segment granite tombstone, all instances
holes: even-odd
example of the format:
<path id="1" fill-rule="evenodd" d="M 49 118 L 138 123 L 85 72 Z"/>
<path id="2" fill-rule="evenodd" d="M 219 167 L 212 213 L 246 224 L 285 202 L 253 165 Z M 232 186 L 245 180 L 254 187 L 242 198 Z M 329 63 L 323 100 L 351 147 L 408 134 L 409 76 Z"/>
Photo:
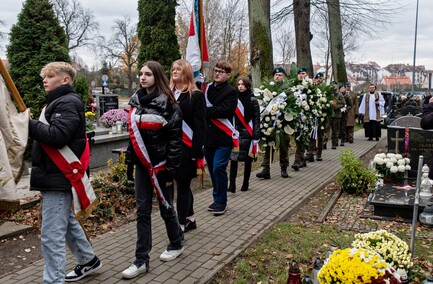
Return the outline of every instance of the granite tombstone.
<path id="1" fill-rule="evenodd" d="M 393 153 L 398 153 L 407 156 L 411 159 L 411 169 L 409 172 L 409 177 L 416 178 L 418 166 L 418 159 L 420 155 L 424 155 L 424 163 L 430 164 L 432 157 L 431 152 L 433 148 L 433 130 L 423 130 L 420 126 L 420 118 L 415 116 L 405 116 L 395 120 L 394 122 L 389 125 L 387 130 L 388 148 L 388 152 Z"/>

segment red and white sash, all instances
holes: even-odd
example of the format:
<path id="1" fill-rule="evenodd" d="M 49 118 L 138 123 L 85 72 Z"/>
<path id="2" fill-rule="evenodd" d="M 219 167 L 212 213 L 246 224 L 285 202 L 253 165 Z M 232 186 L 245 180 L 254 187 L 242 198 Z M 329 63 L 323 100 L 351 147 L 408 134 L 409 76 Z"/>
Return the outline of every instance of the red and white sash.
<path id="1" fill-rule="evenodd" d="M 193 148 L 192 147 L 193 131 L 187 123 L 183 120 L 182 121 L 182 139 L 183 143 L 187 145 L 189 148 Z"/>
<path id="2" fill-rule="evenodd" d="M 90 162 L 90 149 L 87 137 L 86 138 L 86 144 L 85 149 L 80 159 L 76 156 L 70 148 L 67 145 L 60 149 L 56 149 L 48 145 L 40 143 L 41 146 L 54 163 L 71 183 L 72 187 L 74 215 L 88 216 L 97 205 L 98 201 L 95 194 L 86 171 Z M 42 110 L 39 120 L 45 124 L 49 124 L 45 118 L 45 112 L 46 106 Z"/>
<path id="3" fill-rule="evenodd" d="M 241 101 L 239 100 L 238 99 L 237 107 L 235 111 L 236 115 L 243 125 L 248 132 L 251 138 L 251 143 L 250 143 L 248 155 L 254 158 L 255 158 L 257 153 L 258 147 L 258 141 L 253 139 L 253 124 L 251 119 L 248 124 L 245 121 L 244 111 L 244 107 Z"/>
<path id="4" fill-rule="evenodd" d="M 155 130 L 160 129 L 168 122 L 161 116 L 149 114 L 139 115 L 135 115 L 136 109 L 135 107 L 131 107 L 128 118 L 129 134 L 131 141 L 133 147 L 136 155 L 141 163 L 146 167 L 149 173 L 151 180 L 153 186 L 160 201 L 167 209 L 171 207 L 169 203 L 166 200 L 163 194 L 157 178 L 157 173 L 162 170 L 166 170 L 166 161 L 163 161 L 153 167 L 147 149 L 139 131 L 139 129 L 151 129 Z"/>
<path id="5" fill-rule="evenodd" d="M 229 119 L 223 118 L 210 118 L 211 122 L 221 130 L 229 136 L 232 137 L 233 143 L 233 151 L 235 152 L 239 151 L 239 133 L 235 128 L 233 124 L 231 123 Z M 212 105 L 208 99 L 208 97 L 207 93 L 209 88 L 209 84 L 205 85 L 205 93 L 204 91 L 207 106 L 212 106 Z"/>

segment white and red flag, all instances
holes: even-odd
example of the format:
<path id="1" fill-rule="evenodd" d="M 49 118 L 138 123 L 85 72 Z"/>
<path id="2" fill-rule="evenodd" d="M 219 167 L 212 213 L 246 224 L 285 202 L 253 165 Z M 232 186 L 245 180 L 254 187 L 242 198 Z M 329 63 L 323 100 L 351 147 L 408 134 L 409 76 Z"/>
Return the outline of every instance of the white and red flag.
<path id="1" fill-rule="evenodd" d="M 208 53 L 206 40 L 204 20 L 203 13 L 203 7 L 202 0 L 193 0 L 193 7 L 190 18 L 190 24 L 189 35 L 186 52 L 186 60 L 188 60 L 192 66 L 194 74 L 194 78 L 197 79 L 200 75 L 203 65 L 209 61 L 208 57 Z"/>

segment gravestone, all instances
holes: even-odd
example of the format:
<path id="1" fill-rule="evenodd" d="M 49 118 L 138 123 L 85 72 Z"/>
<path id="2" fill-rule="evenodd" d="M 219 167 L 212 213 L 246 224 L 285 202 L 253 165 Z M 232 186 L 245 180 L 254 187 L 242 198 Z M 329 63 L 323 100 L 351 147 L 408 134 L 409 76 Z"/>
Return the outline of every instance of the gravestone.
<path id="1" fill-rule="evenodd" d="M 416 180 L 413 179 L 405 181 L 400 184 L 386 184 L 382 187 L 377 188 L 374 192 L 371 193 L 368 199 L 369 204 L 374 205 L 374 215 L 386 217 L 400 217 L 407 220 L 411 220 L 413 215 L 413 211 L 415 191 L 415 186 Z M 433 201 L 433 197 L 420 197 L 418 215 L 423 211 L 424 207 Z"/>
<path id="2" fill-rule="evenodd" d="M 411 169 L 409 172 L 409 177 L 417 177 L 418 159 L 420 155 L 424 155 L 424 164 L 430 165 L 432 157 L 431 153 L 433 150 L 433 130 L 424 130 L 420 128 L 420 118 L 415 116 L 405 116 L 397 119 L 389 125 L 387 130 L 388 148 L 388 152 L 393 153 L 398 153 L 403 155 L 408 154 L 411 161 Z"/>
<path id="3" fill-rule="evenodd" d="M 96 96 L 97 106 L 97 120 L 99 121 L 100 116 L 101 116 L 106 112 L 113 109 L 118 109 L 119 107 L 119 102 L 118 95 L 116 94 L 111 94 L 109 95 L 98 95 Z"/>

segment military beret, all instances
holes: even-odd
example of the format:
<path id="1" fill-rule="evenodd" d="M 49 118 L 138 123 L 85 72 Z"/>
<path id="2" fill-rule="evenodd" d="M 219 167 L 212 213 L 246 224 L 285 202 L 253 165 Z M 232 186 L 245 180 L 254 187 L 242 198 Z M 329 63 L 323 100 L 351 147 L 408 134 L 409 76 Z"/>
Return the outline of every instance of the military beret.
<path id="1" fill-rule="evenodd" d="M 338 85 L 338 82 L 334 80 L 335 81 L 330 82 L 334 85 Z"/>
<path id="2" fill-rule="evenodd" d="M 305 67 L 299 67 L 297 71 L 298 74 L 302 72 L 307 72 L 307 68 Z"/>
<path id="3" fill-rule="evenodd" d="M 322 72 L 318 72 L 315 76 L 314 78 L 316 79 L 321 78 L 325 77 L 324 76 Z"/>
<path id="4" fill-rule="evenodd" d="M 350 86 L 351 86 L 351 83 L 349 82 L 348 82 L 344 83 L 344 85 L 345 87 Z"/>
<path id="5" fill-rule="evenodd" d="M 275 75 L 277 73 L 282 73 L 286 75 L 287 75 L 286 70 L 285 72 L 284 68 L 280 67 L 278 67 L 274 69 L 272 73 L 272 75 Z"/>

